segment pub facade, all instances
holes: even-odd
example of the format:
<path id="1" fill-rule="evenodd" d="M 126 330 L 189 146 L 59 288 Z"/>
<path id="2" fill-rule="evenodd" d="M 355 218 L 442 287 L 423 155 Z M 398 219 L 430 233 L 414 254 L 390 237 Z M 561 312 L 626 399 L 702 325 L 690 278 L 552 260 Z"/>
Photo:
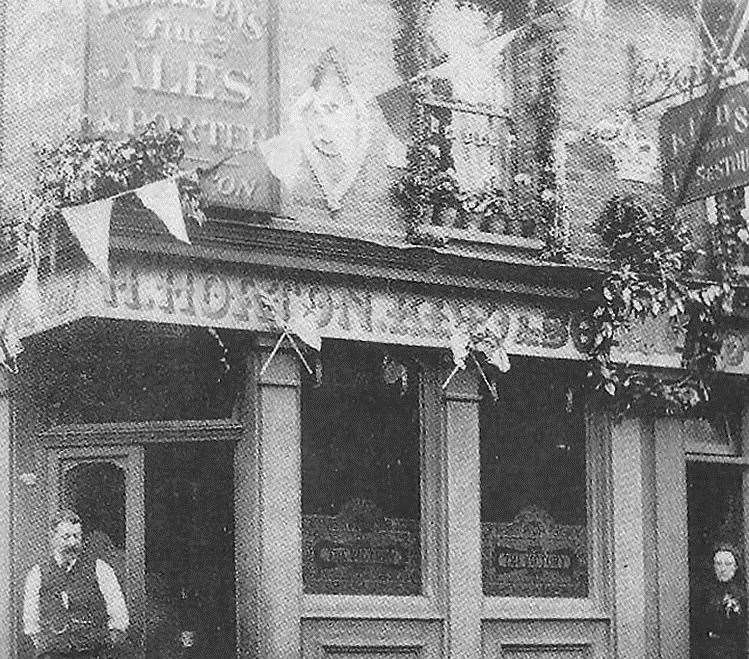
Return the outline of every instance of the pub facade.
<path id="1" fill-rule="evenodd" d="M 39 143 L 57 144 L 84 118 L 94 130 L 124 136 L 149 123 L 182 131 L 186 167 L 199 173 L 207 220 L 188 223 L 180 240 L 153 213 L 121 196 L 112 202 L 105 272 L 59 214 L 39 227 L 40 313 L 14 312 L 23 350 L 3 374 L 0 408 L 0 577 L 0 656 L 33 656 L 21 619 L 24 576 L 48 552 L 47 520 L 61 505 L 79 512 L 87 542 L 111 563 L 124 589 L 131 619 L 129 650 L 134 657 L 411 657 L 596 658 L 688 657 L 696 645 L 695 594 L 709 569 L 713 544 L 729 541 L 748 557 L 749 423 L 743 404 L 749 362 L 746 320 L 737 317 L 724 344 L 716 405 L 702 416 L 615 415 L 589 391 L 584 330 L 585 291 L 607 266 L 606 248 L 593 225 L 614 194 L 655 195 L 662 189 L 658 127 L 663 113 L 697 95 L 704 43 L 695 18 L 674 2 L 599 2 L 592 16 L 575 4 L 373 0 L 195 0 L 189 1 L 37 0 L 4 3 L 3 162 L 29 190 L 35 185 Z M 615 361 L 679 377 L 682 339 L 665 316 L 628 327 L 613 347 Z M 497 215 L 437 204 L 415 225 L 404 178 L 413 166 L 417 140 L 452 176 L 436 184 L 506 209 Z M 9 251 L 2 286 L 6 321 L 28 262 Z M 503 358 L 460 357 L 462 335 L 483 336 Z M 709 213 L 702 198 L 681 207 L 703 239 Z M 564 260 L 549 258 L 550 245 L 564 250 Z"/>

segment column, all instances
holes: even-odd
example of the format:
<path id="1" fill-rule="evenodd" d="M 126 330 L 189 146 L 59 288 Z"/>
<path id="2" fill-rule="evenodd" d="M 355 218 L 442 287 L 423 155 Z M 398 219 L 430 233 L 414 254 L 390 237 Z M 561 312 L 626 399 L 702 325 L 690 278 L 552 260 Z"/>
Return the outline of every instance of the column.
<path id="1" fill-rule="evenodd" d="M 658 574 L 660 657 L 689 657 L 689 583 L 688 560 L 686 470 L 683 428 L 677 419 L 660 419 L 655 421 L 655 464 Z"/>
<path id="2" fill-rule="evenodd" d="M 454 376 L 445 394 L 445 421 L 447 468 L 447 519 L 449 608 L 448 655 L 451 659 L 481 656 L 481 621 L 482 599 L 481 564 L 480 501 L 479 401 L 477 377 L 475 371 L 469 369 Z"/>
<path id="3" fill-rule="evenodd" d="M 11 549 L 11 503 L 13 493 L 11 475 L 11 446 L 12 440 L 8 375 L 3 371 L 0 375 L 0 657 L 14 657 L 13 628 L 15 617 L 12 613 Z"/>
<path id="4" fill-rule="evenodd" d="M 628 419 L 613 425 L 611 431 L 613 521 L 614 537 L 614 575 L 616 614 L 616 655 L 622 659 L 641 659 L 648 656 L 646 637 L 646 605 L 644 535 L 644 514 L 642 464 L 642 425 L 639 419 Z"/>
<path id="5" fill-rule="evenodd" d="M 260 558 L 259 590 L 257 599 L 258 611 L 258 656 L 279 659 L 298 659 L 300 655 L 300 624 L 302 585 L 301 534 L 301 450 L 299 366 L 295 355 L 279 351 L 273 358 L 262 377 L 257 382 L 256 424 L 258 447 Z M 257 373 L 268 358 L 270 346 L 258 351 Z"/>

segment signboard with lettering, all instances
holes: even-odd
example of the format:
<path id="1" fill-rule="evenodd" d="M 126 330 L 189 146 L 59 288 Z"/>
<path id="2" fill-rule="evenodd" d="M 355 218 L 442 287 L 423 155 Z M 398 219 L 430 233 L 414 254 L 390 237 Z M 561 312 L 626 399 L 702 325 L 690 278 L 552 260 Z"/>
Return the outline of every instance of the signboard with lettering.
<path id="1" fill-rule="evenodd" d="M 312 594 L 413 595 L 421 593 L 421 557 L 419 520 L 387 518 L 378 510 L 369 501 L 356 499 L 344 505 L 338 515 L 303 515 L 302 528 L 303 577 L 304 591 Z"/>
<path id="2" fill-rule="evenodd" d="M 684 203 L 704 198 L 729 189 L 749 185 L 749 82 L 724 89 L 715 109 L 710 118 L 712 127 L 699 150 L 697 165 L 682 201 Z M 673 108 L 664 113 L 660 125 L 660 138 L 664 188 L 665 193 L 674 200 L 678 198 L 685 177 L 692 152 L 697 146 L 708 100 L 705 95 Z"/>
<path id="3" fill-rule="evenodd" d="M 449 348 L 452 328 L 463 323 L 473 327 L 493 317 L 509 354 L 577 360 L 585 359 L 586 335 L 584 316 L 571 308 L 548 302 L 543 303 L 505 294 L 464 297 L 387 290 L 373 286 L 333 284 L 317 280 L 274 277 L 237 266 L 211 267 L 194 264 L 159 265 L 114 257 L 110 260 L 111 280 L 104 283 L 93 266 L 58 273 L 41 281 L 41 313 L 39 319 L 23 313 L 18 319 L 17 334 L 22 338 L 87 316 L 138 321 L 275 332 L 292 317 L 311 317 L 321 337 L 391 344 Z M 615 361 L 678 369 L 683 338 L 665 315 L 632 324 L 618 335 L 613 351 Z M 749 334 L 739 326 L 726 331 L 719 369 L 732 373 L 749 373 Z M 13 298 L 11 290 L 0 295 L 0 309 L 7 309 Z"/>
<path id="4" fill-rule="evenodd" d="M 89 39 L 87 112 L 97 127 L 116 134 L 128 134 L 153 121 L 161 127 L 180 129 L 185 137 L 186 167 L 210 170 L 205 183 L 208 199 L 215 204 L 270 211 L 272 199 L 269 173 L 256 146 L 269 131 L 269 61 L 272 35 L 268 0 L 88 0 Z M 210 168 L 225 159 L 221 167 Z"/>
<path id="5" fill-rule="evenodd" d="M 482 562 L 483 590 L 486 595 L 514 597 L 586 597 L 588 592 L 586 527 L 577 525 L 559 525 L 543 510 L 532 506 L 523 510 L 509 523 L 482 523 Z"/>

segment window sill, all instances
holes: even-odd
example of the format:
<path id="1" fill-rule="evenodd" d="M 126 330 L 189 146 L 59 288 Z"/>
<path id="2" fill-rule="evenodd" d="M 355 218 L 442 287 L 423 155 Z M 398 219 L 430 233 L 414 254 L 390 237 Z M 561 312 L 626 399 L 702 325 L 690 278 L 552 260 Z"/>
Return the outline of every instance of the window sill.
<path id="1" fill-rule="evenodd" d="M 488 597 L 484 596 L 483 600 L 482 613 L 482 619 L 489 621 L 519 619 L 527 620 L 538 619 L 554 619 L 607 620 L 611 617 L 604 612 L 599 602 L 591 599 L 565 598 L 534 598 Z"/>
<path id="2" fill-rule="evenodd" d="M 473 229 L 461 229 L 450 227 L 441 227 L 433 226 L 428 228 L 429 233 L 446 240 L 471 244 L 488 245 L 539 252 L 544 249 L 544 242 L 540 239 L 515 236 L 504 234 L 494 234 Z"/>
<path id="3" fill-rule="evenodd" d="M 424 620 L 440 620 L 444 617 L 438 610 L 433 600 L 423 596 L 383 596 L 335 595 L 304 595 L 302 605 L 302 617 L 307 618 L 338 618 L 383 619 L 402 618 Z"/>

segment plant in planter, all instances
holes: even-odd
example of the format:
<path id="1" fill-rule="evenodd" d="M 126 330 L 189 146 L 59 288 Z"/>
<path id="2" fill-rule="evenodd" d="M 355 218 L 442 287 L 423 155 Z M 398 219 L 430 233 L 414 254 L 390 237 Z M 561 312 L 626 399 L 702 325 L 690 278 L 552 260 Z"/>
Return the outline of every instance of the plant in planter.
<path id="1" fill-rule="evenodd" d="M 461 200 L 461 209 L 466 217 L 464 224 L 467 228 L 475 226 L 481 231 L 499 234 L 505 233 L 511 214 L 510 204 L 504 190 L 493 184 L 491 184 L 463 196 Z"/>
<path id="2" fill-rule="evenodd" d="M 408 214 L 412 230 L 417 226 L 432 224 L 440 225 L 453 224 L 458 208 L 458 187 L 454 170 L 443 162 L 440 147 L 434 144 L 412 146 L 408 154 L 409 165 L 408 170 L 397 182 L 394 189 L 395 196 L 405 207 Z"/>

